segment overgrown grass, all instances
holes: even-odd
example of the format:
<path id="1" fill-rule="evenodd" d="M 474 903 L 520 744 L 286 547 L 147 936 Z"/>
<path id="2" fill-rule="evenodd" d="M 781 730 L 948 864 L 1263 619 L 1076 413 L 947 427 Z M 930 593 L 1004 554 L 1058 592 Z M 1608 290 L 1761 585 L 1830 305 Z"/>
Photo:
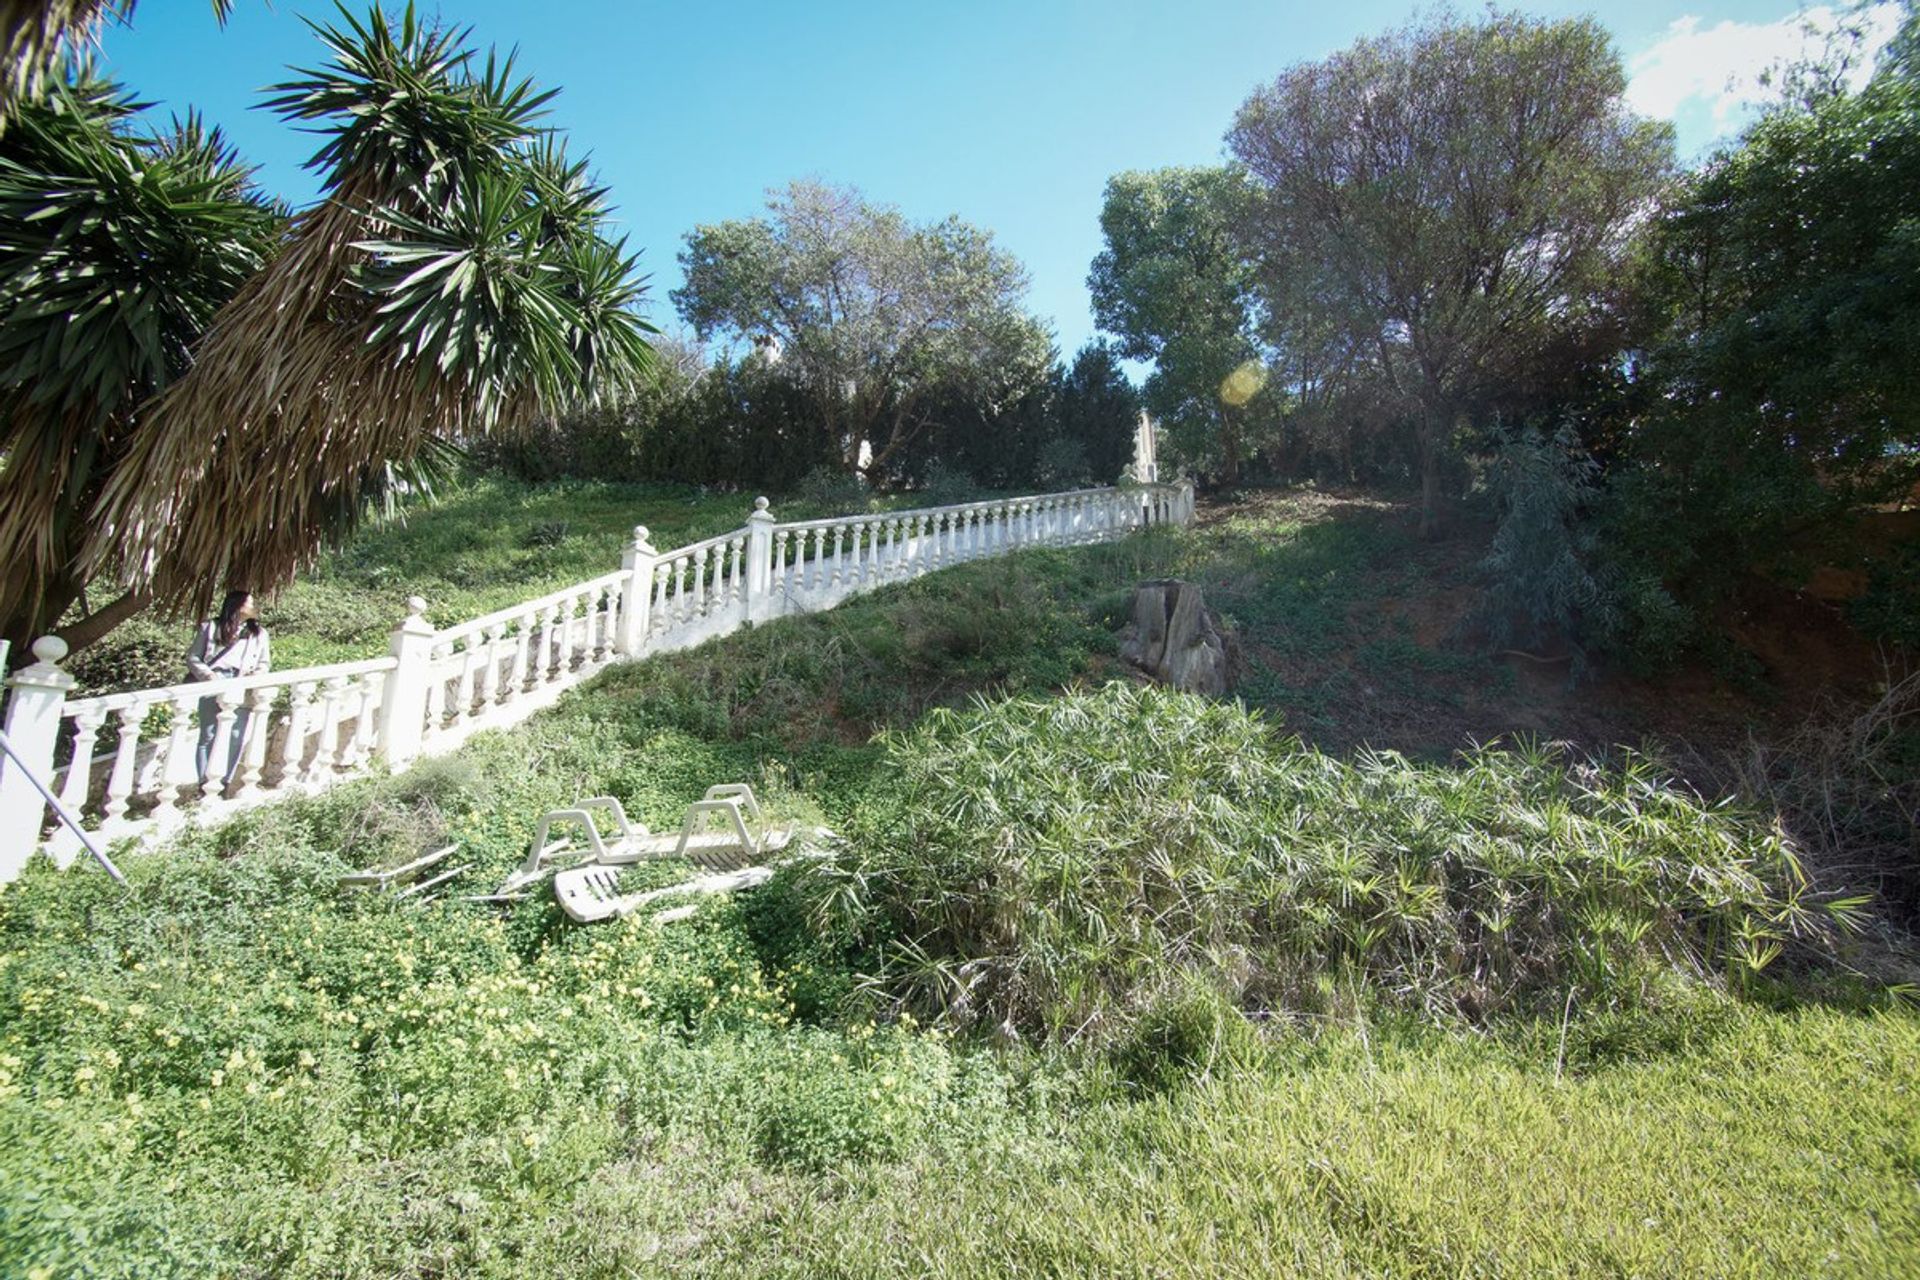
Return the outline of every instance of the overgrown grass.
<path id="1" fill-rule="evenodd" d="M 262 810 L 160 852 L 125 856 L 130 893 L 92 871 L 36 868 L 0 893 L 0 1274 L 10 1276 L 1241 1275 L 1898 1275 L 1920 1270 L 1919 1018 L 1871 991 L 1824 979 L 1829 1004 L 1728 974 L 1747 918 L 1762 949 L 1792 893 L 1771 834 L 1642 777 L 1501 751 L 1419 766 L 1386 755 L 1344 761 L 1291 747 L 1238 712 L 1148 693 L 1098 694 L 1131 582 L 1181 572 L 1250 600 L 1281 592 L 1264 627 L 1320 610 L 1326 648 L 1348 646 L 1344 573 L 1392 559 L 1390 532 L 1288 562 L 1289 533 L 1252 524 L 981 563 L 602 676 L 514 732 L 482 734 L 455 756 Z M 519 859 L 540 811 L 583 794 L 617 793 L 641 821 L 665 827 L 712 781 L 754 780 L 780 815 L 841 828 L 890 929 L 822 930 L 814 887 L 793 875 L 664 930 L 644 921 L 579 928 L 537 899 L 506 912 L 451 900 L 420 907 L 335 889 L 337 874 L 457 838 L 481 891 Z M 975 1004 L 1020 1031 L 1106 1022 L 1065 1049 L 894 1017 L 885 986 L 930 920 L 951 926 L 953 971 L 984 955 L 1025 983 L 978 984 Z M 947 716 L 977 694 L 1020 700 L 994 713 Z M 1322 564 L 1277 587 L 1241 572 Z"/>
<path id="2" fill-rule="evenodd" d="M 272 633 L 275 665 L 285 668 L 350 660 L 383 654 L 412 594 L 428 600 L 430 619 L 443 626 L 484 614 L 616 569 L 635 525 L 649 526 L 655 547 L 666 550 L 743 526 L 752 507 L 752 493 L 724 493 L 688 486 L 570 481 L 531 485 L 491 473 L 461 478 L 427 500 L 407 504 L 393 517 L 373 520 L 340 550 L 324 555 L 307 575 L 263 604 L 262 620 Z M 87 692 L 170 683 L 181 680 L 192 624 L 144 616 L 131 621 L 76 659 L 75 668 Z M 799 498 L 775 505 L 781 518 L 801 519 L 830 514 Z"/>

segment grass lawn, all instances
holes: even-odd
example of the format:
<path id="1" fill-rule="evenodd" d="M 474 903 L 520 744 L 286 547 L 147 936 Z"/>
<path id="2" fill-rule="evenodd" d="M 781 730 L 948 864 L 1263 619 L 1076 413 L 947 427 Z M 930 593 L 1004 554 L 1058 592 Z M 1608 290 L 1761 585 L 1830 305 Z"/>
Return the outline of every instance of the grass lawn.
<path id="1" fill-rule="evenodd" d="M 481 734 L 454 756 L 260 810 L 159 852 L 126 855 L 128 893 L 96 873 L 36 867 L 0 894 L 0 1275 L 29 1277 L 852 1276 L 1890 1276 L 1920 1273 L 1920 1023 L 1910 1004 L 1816 970 L 1734 984 L 1645 947 L 1592 991 L 1481 1020 L 1423 1003 L 1415 977 L 1397 991 L 1362 964 L 1324 971 L 1295 998 L 1254 1001 L 1232 1050 L 1168 1053 L 1146 1084 L 1117 1040 L 1050 1043 L 908 1016 L 894 989 L 859 981 L 899 959 L 822 929 L 790 883 L 704 906 L 691 923 L 571 927 L 540 899 L 505 912 L 452 900 L 421 907 L 337 890 L 337 874 L 458 838 L 481 891 L 515 863 L 544 808 L 609 791 L 657 828 L 713 781 L 752 779 L 779 815 L 836 826 L 871 846 L 898 796 L 899 751 L 932 710 L 987 693 L 1039 698 L 1116 674 L 1114 633 L 1131 581 L 1175 573 L 1196 579 L 1243 630 L 1256 700 L 1338 746 L 1344 681 L 1429 664 L 1392 711 L 1363 721 L 1381 732 L 1423 707 L 1469 719 L 1505 695 L 1455 648 L 1378 623 L 1376 587 L 1420 573 L 1390 512 L 1333 522 L 1311 494 L 1185 531 L 963 566 L 815 615 L 748 630 L 699 650 L 612 669 L 515 731 Z M 473 564 L 515 565 L 523 530 L 592 505 L 492 488 L 473 496 L 486 528 Z M 686 502 L 682 541 L 738 522 L 736 497 Z M 374 561 L 351 550 L 329 567 L 369 594 Z M 607 554 L 634 516 L 602 493 Z M 1447 797 L 1462 765 L 1432 763 L 1419 785 Z M 1697 819 L 1738 845 L 1753 829 L 1718 811 Z M 1485 834 L 1569 822 L 1554 804 Z M 423 542 L 414 563 L 452 585 L 457 575 Z M 421 521 L 378 537 L 445 538 Z M 1568 929 L 1569 956 L 1610 966 Z"/>

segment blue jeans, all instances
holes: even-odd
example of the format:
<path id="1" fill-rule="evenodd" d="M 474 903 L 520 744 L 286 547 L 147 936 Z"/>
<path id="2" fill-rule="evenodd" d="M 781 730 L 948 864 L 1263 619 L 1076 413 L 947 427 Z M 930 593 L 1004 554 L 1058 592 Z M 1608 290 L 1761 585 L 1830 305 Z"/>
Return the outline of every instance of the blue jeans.
<path id="1" fill-rule="evenodd" d="M 195 756 L 197 777 L 203 784 L 207 779 L 218 729 L 219 704 L 217 697 L 207 697 L 200 700 L 198 712 L 199 730 Z M 240 707 L 235 710 L 229 738 L 227 765 L 222 785 L 231 782 L 242 759 L 242 750 L 250 714 L 248 708 Z"/>

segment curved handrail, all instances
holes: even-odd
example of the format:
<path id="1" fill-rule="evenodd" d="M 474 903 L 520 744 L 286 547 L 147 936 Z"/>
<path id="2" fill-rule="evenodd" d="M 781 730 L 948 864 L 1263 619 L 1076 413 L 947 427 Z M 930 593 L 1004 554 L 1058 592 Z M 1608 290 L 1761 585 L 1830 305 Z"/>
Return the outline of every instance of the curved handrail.
<path id="1" fill-rule="evenodd" d="M 945 506 L 873 512 L 774 524 L 774 531 L 826 529 L 863 521 L 880 521 L 939 514 L 965 512 L 1044 501 L 1053 502 L 1068 498 L 1159 490 L 1176 491 L 1178 486 L 1160 483 L 1123 488 L 1108 486 L 1053 493 L 978 500 L 973 502 Z"/>
<path id="2" fill-rule="evenodd" d="M 491 626 L 519 620 L 527 614 L 551 606 L 586 592 L 602 590 L 619 585 L 626 577 L 625 570 L 615 570 L 494 612 L 461 622 L 435 632 L 436 641 L 447 642 L 464 639 Z"/>
<path id="3" fill-rule="evenodd" d="M 144 705 L 155 706 L 175 701 L 184 696 L 198 698 L 215 697 L 228 692 L 243 692 L 259 688 L 320 682 L 394 670 L 398 665 L 397 659 L 389 656 L 321 666 L 300 668 L 206 681 L 190 681 L 172 685 L 100 695 L 66 701 L 62 713 L 64 717 L 95 711 L 110 713 Z"/>

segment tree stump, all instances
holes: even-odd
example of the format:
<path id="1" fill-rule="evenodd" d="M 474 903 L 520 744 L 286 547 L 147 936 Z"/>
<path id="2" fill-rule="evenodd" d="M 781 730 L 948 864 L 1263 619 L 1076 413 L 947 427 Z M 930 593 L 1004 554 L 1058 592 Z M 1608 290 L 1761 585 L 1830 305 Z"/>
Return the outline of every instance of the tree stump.
<path id="1" fill-rule="evenodd" d="M 1225 695 L 1231 684 L 1233 646 L 1204 602 L 1201 591 L 1190 583 L 1172 579 L 1144 582 L 1135 587 L 1130 610 L 1131 620 L 1121 634 L 1120 656 L 1152 678 L 1180 690 L 1216 697 Z"/>

